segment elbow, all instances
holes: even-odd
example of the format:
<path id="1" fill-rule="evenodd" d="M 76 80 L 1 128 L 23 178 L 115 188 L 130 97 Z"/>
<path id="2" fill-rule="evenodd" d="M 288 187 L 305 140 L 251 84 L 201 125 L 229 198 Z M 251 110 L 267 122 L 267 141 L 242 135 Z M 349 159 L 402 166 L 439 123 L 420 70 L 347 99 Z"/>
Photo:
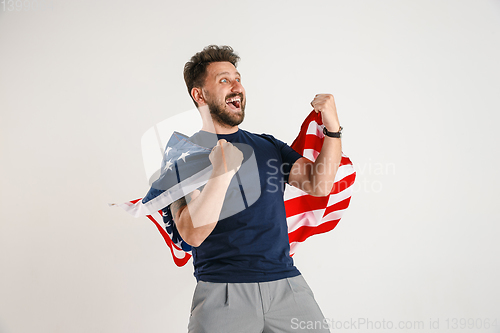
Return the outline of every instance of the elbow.
<path id="1" fill-rule="evenodd" d="M 314 185 L 310 195 L 317 197 L 322 197 L 327 196 L 331 193 L 333 188 L 334 183 L 333 181 L 331 182 L 318 182 L 320 183 Z"/>
<path id="2" fill-rule="evenodd" d="M 329 195 L 330 193 L 331 192 L 321 191 L 316 191 L 308 194 L 312 195 L 310 196 L 317 197 L 324 197 Z"/>
<path id="3" fill-rule="evenodd" d="M 177 227 L 177 230 L 183 241 L 193 247 L 199 247 L 203 241 L 197 234 L 192 222 L 189 214 L 184 214 L 184 207 L 179 211 L 174 218 L 174 221 Z"/>
<path id="4" fill-rule="evenodd" d="M 202 244 L 205 239 L 200 237 L 196 237 L 195 235 L 190 235 L 192 236 L 187 237 L 187 239 L 185 239 L 183 238 L 186 243 L 193 247 L 198 247 Z"/>
<path id="5" fill-rule="evenodd" d="M 179 234 L 184 241 L 188 244 L 193 247 L 198 247 L 203 243 L 204 239 L 197 235 L 196 230 L 193 228 L 185 228 L 178 226 L 178 230 Z"/>
<path id="6" fill-rule="evenodd" d="M 197 228 L 193 227 L 192 225 L 186 226 L 186 224 L 182 223 L 180 223 L 177 227 L 179 233 L 183 240 L 188 244 L 193 247 L 198 247 L 203 243 L 207 236 L 202 231 Z"/>

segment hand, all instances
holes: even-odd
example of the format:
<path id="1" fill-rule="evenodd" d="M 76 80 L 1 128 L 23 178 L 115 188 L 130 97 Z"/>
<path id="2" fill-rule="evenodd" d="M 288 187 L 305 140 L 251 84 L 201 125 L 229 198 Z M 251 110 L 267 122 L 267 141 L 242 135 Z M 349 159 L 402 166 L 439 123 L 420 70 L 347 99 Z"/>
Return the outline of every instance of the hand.
<path id="1" fill-rule="evenodd" d="M 329 94 L 317 94 L 311 103 L 311 107 L 312 106 L 316 112 L 321 112 L 322 121 L 327 130 L 331 132 L 336 132 L 340 130 L 340 124 L 338 118 L 334 97 L 333 95 Z"/>
<path id="2" fill-rule="evenodd" d="M 241 166 L 243 159 L 243 153 L 236 147 L 230 143 L 223 139 L 221 139 L 213 149 L 209 156 L 211 162 L 213 167 L 213 171 L 212 176 L 215 177 L 226 174 L 231 177 L 238 171 Z"/>

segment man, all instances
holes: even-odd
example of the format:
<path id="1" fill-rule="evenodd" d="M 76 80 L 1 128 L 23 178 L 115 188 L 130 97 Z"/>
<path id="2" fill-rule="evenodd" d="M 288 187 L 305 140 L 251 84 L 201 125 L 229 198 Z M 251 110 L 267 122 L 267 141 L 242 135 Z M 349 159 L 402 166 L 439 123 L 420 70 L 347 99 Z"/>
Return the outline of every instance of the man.
<path id="1" fill-rule="evenodd" d="M 203 128 L 189 140 L 196 144 L 214 148 L 209 156 L 213 169 L 210 179 L 204 187 L 171 204 L 170 210 L 177 229 L 184 241 L 192 246 L 193 262 L 198 283 L 194 295 L 188 332 L 232 333 L 241 332 L 328 332 L 326 325 L 316 325 L 314 330 L 301 330 L 307 322 L 323 323 L 324 318 L 307 284 L 298 271 L 289 255 L 289 245 L 283 197 L 284 181 L 314 196 L 325 196 L 330 193 L 341 157 L 340 127 L 333 96 L 325 94 L 316 95 L 311 104 L 316 112 L 320 112 L 327 131 L 321 152 L 314 163 L 294 151 L 286 144 L 269 135 L 256 135 L 240 129 L 239 124 L 244 120 L 246 97 L 240 74 L 236 68 L 239 58 L 230 47 L 211 45 L 193 56 L 184 69 L 184 76 L 188 90 L 202 117 Z M 255 156 L 259 178 L 256 184 L 260 194 L 257 200 L 242 210 L 220 220 L 221 212 L 228 208 L 236 190 L 245 198 L 245 194 L 238 185 L 245 176 L 238 171 L 251 155 Z M 245 145 L 251 149 L 238 149 Z M 216 135 L 217 140 L 209 140 Z"/>

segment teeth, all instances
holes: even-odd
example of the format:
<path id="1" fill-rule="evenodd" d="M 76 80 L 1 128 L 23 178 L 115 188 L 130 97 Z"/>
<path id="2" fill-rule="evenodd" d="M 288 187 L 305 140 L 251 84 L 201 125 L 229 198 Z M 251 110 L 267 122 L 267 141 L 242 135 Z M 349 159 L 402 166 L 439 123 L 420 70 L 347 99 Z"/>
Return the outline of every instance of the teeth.
<path id="1" fill-rule="evenodd" d="M 227 100 L 226 103 L 228 103 L 236 101 L 240 101 L 241 99 L 239 96 L 237 97 L 235 97 Z"/>

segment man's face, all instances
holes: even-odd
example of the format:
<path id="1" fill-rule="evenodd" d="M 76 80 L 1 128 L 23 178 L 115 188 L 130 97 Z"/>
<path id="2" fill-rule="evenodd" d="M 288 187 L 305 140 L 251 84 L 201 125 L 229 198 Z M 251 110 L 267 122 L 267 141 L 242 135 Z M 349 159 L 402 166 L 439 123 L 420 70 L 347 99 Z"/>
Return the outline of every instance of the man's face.
<path id="1" fill-rule="evenodd" d="M 246 102 L 245 91 L 241 83 L 241 78 L 235 67 L 229 62 L 212 62 L 207 67 L 207 75 L 204 86 L 202 89 L 205 100 L 209 108 L 212 118 L 223 126 L 232 127 L 239 125 L 244 120 L 244 111 Z"/>

